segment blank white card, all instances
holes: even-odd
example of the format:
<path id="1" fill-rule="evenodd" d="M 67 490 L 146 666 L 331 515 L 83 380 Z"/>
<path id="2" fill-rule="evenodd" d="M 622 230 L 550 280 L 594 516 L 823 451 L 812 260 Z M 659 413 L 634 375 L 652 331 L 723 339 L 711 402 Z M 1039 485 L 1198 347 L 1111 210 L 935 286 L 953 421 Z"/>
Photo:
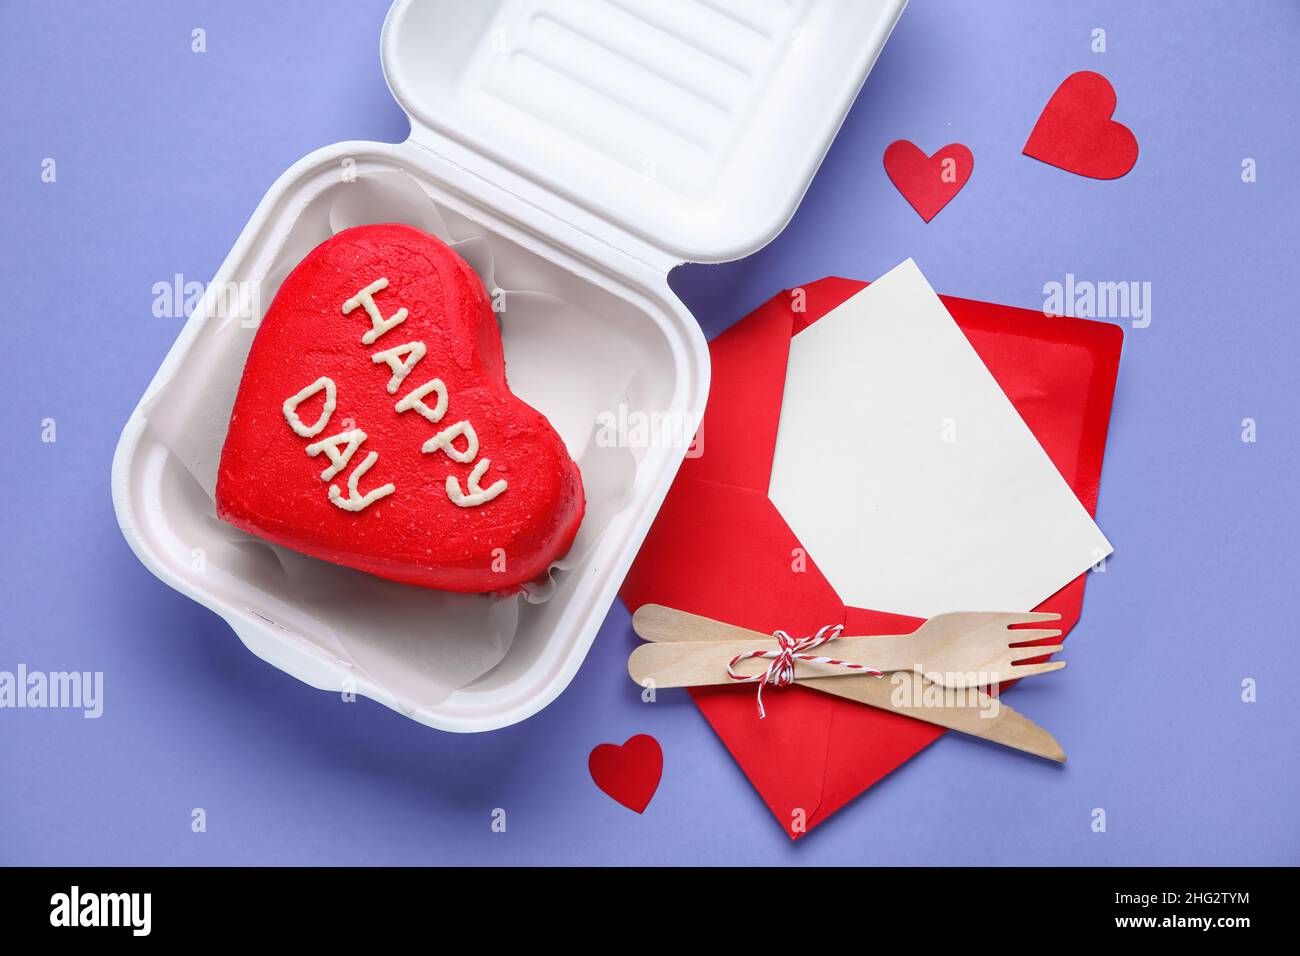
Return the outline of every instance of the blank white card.
<path id="1" fill-rule="evenodd" d="M 909 259 L 792 339 L 769 495 L 812 558 L 848 605 L 924 617 L 948 611 L 1023 611 L 1031 609 L 1113 550 L 962 333 L 914 262 Z"/>

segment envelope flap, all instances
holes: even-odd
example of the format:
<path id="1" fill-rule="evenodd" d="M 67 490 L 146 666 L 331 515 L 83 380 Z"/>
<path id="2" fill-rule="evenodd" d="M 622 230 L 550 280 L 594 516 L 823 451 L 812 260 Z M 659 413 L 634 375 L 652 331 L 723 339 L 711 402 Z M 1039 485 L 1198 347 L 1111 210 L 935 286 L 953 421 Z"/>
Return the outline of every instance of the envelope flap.
<path id="1" fill-rule="evenodd" d="M 779 628 L 794 633 L 813 633 L 823 625 L 843 623 L 844 606 L 763 492 L 679 476 L 620 591 L 631 609 L 652 601 L 765 632 Z M 767 718 L 759 719 L 754 685 L 692 688 L 698 706 L 778 818 L 795 837 L 804 830 L 821 803 L 834 698 L 794 687 L 763 695 Z"/>
<path id="2" fill-rule="evenodd" d="M 766 496 L 771 471 L 788 361 L 793 322 L 789 296 L 778 295 L 709 343 L 712 369 L 710 392 L 696 445 L 701 455 L 686 460 L 680 473 L 691 478 L 747 488 Z"/>

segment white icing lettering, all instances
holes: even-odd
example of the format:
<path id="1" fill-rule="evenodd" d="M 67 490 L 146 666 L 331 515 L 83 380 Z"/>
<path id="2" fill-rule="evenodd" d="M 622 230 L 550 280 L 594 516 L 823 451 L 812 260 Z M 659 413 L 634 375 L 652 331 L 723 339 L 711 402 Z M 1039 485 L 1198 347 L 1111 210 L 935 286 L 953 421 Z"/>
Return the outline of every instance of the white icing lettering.
<path id="1" fill-rule="evenodd" d="M 469 422 L 462 420 L 441 431 L 423 444 L 422 451 L 426 454 L 433 454 L 441 450 L 456 462 L 469 463 L 478 456 L 478 441 L 475 431 Z M 463 435 L 467 444 L 464 451 L 458 451 L 453 444 L 454 440 Z"/>
<path id="2" fill-rule="evenodd" d="M 490 459 L 484 458 L 477 463 L 469 476 L 466 484 L 469 494 L 463 493 L 455 476 L 449 475 L 446 480 L 446 489 L 449 499 L 458 506 L 464 508 L 482 505 L 498 496 L 507 489 L 507 482 L 501 478 L 485 489 L 481 488 L 479 482 L 490 466 Z"/>
<path id="3" fill-rule="evenodd" d="M 445 452 L 451 460 L 463 464 L 474 463 L 463 490 L 457 476 L 447 475 L 444 486 L 449 499 L 461 509 L 483 505 L 507 491 L 508 483 L 500 478 L 485 488 L 480 484 L 492 464 L 489 458 L 478 459 L 479 441 L 472 423 L 462 419 L 437 433 L 422 445 L 423 454 Z M 283 403 L 284 417 L 295 433 L 304 438 L 314 438 L 324 431 L 337 407 L 337 388 L 334 379 L 324 375 Z M 330 464 L 319 474 L 322 482 L 329 482 L 348 468 L 368 436 L 365 431 L 351 426 L 342 432 L 309 444 L 305 453 L 313 459 L 324 453 Z M 379 459 L 379 452 L 370 451 L 347 479 L 347 495 L 335 483 L 328 486 L 328 500 L 341 510 L 356 513 L 396 491 L 394 483 L 386 483 L 362 495 L 358 484 Z M 382 317 L 373 296 L 389 287 L 388 278 L 380 277 L 343 303 L 342 311 L 345 316 L 363 307 L 372 325 L 360 340 L 367 346 L 406 320 L 410 313 L 403 307 L 386 320 Z M 446 384 L 437 377 L 410 391 L 394 404 L 398 414 L 413 411 L 432 424 L 440 423 L 448 410 L 449 394 Z M 391 372 L 386 391 L 394 396 L 429 349 L 423 341 L 413 341 L 371 355 L 372 364 L 386 364 Z M 312 426 L 302 422 L 297 410 L 301 404 L 323 390 L 325 396 L 320 416 Z M 464 450 L 457 449 L 455 440 L 464 438 Z M 426 400 L 431 394 L 436 399 L 432 406 Z"/>
<path id="4" fill-rule="evenodd" d="M 421 358 L 426 355 L 426 345 L 422 342 L 417 341 L 372 354 L 373 363 L 387 363 L 393 373 L 387 386 L 387 391 L 391 394 L 395 394 L 402 382 Z M 410 357 L 403 360 L 403 356 Z"/>
<path id="5" fill-rule="evenodd" d="M 322 481 L 329 481 L 345 468 L 357 450 L 367 437 L 366 433 L 359 429 L 351 429 L 309 445 L 306 449 L 307 456 L 315 457 L 324 451 L 332 465 L 322 472 L 320 477 Z M 340 454 L 339 449 L 340 444 L 346 444 L 344 451 Z"/>
<path id="6" fill-rule="evenodd" d="M 295 433 L 304 438 L 311 438 L 323 431 L 336 407 L 337 390 L 334 381 L 328 377 L 323 376 L 287 400 L 283 404 L 284 417 Z M 325 389 L 325 399 L 321 414 L 314 426 L 308 426 L 303 423 L 297 413 L 297 408 L 302 402 L 316 394 L 321 389 Z"/>
<path id="7" fill-rule="evenodd" d="M 382 335 L 404 322 L 409 314 L 407 308 L 400 308 L 390 319 L 383 319 L 373 298 L 373 294 L 388 288 L 388 278 L 382 277 L 368 285 L 354 296 L 346 300 L 342 307 L 342 314 L 347 315 L 362 306 L 372 322 L 372 328 L 362 336 L 361 343 L 368 346 L 372 344 Z"/>
<path id="8" fill-rule="evenodd" d="M 391 482 L 372 490 L 364 495 L 359 494 L 358 483 L 378 459 L 378 453 L 371 451 L 361 465 L 353 471 L 348 480 L 348 496 L 344 498 L 336 485 L 330 485 L 328 492 L 329 500 L 343 511 L 359 512 L 374 502 L 394 492 L 395 487 Z"/>
<path id="9" fill-rule="evenodd" d="M 402 413 L 413 409 L 430 422 L 435 424 L 439 423 L 445 414 L 448 402 L 448 392 L 444 383 L 439 379 L 435 378 L 409 393 L 396 403 L 395 408 L 397 412 Z M 423 400 L 430 392 L 437 392 L 437 400 L 434 407 L 430 408 Z"/>

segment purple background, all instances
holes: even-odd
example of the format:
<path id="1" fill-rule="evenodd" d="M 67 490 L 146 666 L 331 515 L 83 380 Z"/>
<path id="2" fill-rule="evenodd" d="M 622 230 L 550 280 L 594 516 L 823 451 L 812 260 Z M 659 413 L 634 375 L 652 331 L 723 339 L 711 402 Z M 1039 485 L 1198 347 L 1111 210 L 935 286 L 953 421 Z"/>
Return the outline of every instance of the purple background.
<path id="1" fill-rule="evenodd" d="M 153 0 L 126 5 L 12 0 L 0 13 L 0 178 L 6 367 L 0 390 L 5 435 L 0 668 L 104 670 L 106 714 L 97 722 L 65 710 L 0 710 L 0 862 L 21 863 L 1283 863 L 1300 863 L 1296 661 L 1297 412 L 1293 379 L 1300 339 L 1293 298 L 1300 234 L 1298 5 L 1288 0 L 1245 4 L 914 1 L 896 30 L 794 221 L 768 249 L 735 264 L 681 268 L 673 282 L 712 336 L 779 289 L 830 274 L 874 278 L 910 254 L 940 292 L 1040 308 L 1044 283 L 1065 278 L 1153 283 L 1151 327 L 1128 329 L 1098 515 L 1118 554 L 1090 584 L 1084 619 L 1070 640 L 1068 672 L 1015 688 L 1008 701 L 1057 733 L 1071 758 L 1063 768 L 950 735 L 793 846 L 690 702 L 676 692 L 647 707 L 623 671 L 633 639 L 624 607 L 616 605 L 570 690 L 538 717 L 492 735 L 456 736 L 429 731 L 365 700 L 350 705 L 293 681 L 249 654 L 220 619 L 157 582 L 131 555 L 114 522 L 107 477 L 117 434 L 184 322 L 151 315 L 154 281 L 211 278 L 265 189 L 300 155 L 340 139 L 402 140 L 407 128 L 381 77 L 376 46 L 386 0 L 203 4 Z M 1074 177 L 1018 153 L 1054 86 L 1079 68 L 1105 72 L 1142 147 L 1135 170 L 1114 183 Z M 924 224 L 885 179 L 880 155 L 898 137 L 932 150 L 959 140 L 976 156 L 973 180 L 931 224 Z M 590 748 L 652 732 L 667 754 L 663 783 L 643 817 L 598 793 L 585 770 Z M 40 419 L 57 418 L 58 443 L 40 442 Z M 190 832 L 190 808 L 207 809 L 208 833 Z M 207 29 L 208 53 L 190 53 L 192 27 Z M 1107 29 L 1109 52 L 1090 52 L 1091 28 Z M 508 833 L 490 832 L 492 808 L 508 810 Z M 40 182 L 42 158 L 58 160 L 57 184 Z M 1242 158 L 1258 160 L 1258 183 L 1241 182 Z M 1258 443 L 1242 443 L 1242 418 L 1258 420 Z M 1240 701 L 1244 677 L 1258 680 L 1258 703 Z M 1108 832 L 1090 831 L 1092 808 L 1107 810 Z"/>

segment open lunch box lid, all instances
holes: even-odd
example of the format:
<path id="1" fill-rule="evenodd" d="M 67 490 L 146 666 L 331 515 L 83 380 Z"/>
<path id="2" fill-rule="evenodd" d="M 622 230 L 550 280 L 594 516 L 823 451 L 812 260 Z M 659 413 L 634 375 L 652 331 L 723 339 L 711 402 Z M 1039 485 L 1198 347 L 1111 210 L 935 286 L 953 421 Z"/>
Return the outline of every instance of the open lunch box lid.
<path id="1" fill-rule="evenodd" d="M 411 140 L 633 255 L 643 245 L 665 270 L 683 261 L 722 262 L 752 253 L 776 236 L 790 219 L 901 11 L 906 0 L 558 0 L 511 0 L 470 4 L 447 0 L 395 0 L 382 30 L 381 53 L 387 84 L 412 121 Z"/>

